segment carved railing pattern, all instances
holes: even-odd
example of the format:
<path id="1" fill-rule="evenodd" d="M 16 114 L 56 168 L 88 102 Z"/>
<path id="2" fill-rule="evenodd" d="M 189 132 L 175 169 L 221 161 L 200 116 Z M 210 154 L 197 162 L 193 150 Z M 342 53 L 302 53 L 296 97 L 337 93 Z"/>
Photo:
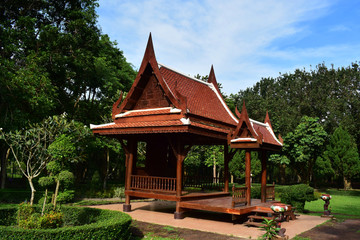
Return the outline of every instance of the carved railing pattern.
<path id="1" fill-rule="evenodd" d="M 147 176 L 133 175 L 132 174 L 131 179 L 130 189 L 135 190 L 149 190 L 156 191 L 175 192 L 176 190 L 176 178 L 159 177 L 151 176 Z"/>
<path id="2" fill-rule="evenodd" d="M 236 204 L 247 204 L 246 196 L 247 188 L 248 187 L 235 187 L 233 184 L 232 191 L 232 207 L 235 207 Z"/>

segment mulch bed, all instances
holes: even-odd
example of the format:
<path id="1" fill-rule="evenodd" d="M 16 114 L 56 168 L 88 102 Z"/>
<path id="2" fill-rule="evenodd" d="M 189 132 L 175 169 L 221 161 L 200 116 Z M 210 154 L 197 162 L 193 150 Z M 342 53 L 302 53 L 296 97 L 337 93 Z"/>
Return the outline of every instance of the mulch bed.
<path id="1" fill-rule="evenodd" d="M 356 239 L 360 239 L 360 219 L 347 219 L 343 221 L 337 220 L 329 221 L 322 225 L 312 229 L 299 235 L 300 236 L 305 238 L 309 238 L 312 240 L 335 239 L 349 240 Z"/>

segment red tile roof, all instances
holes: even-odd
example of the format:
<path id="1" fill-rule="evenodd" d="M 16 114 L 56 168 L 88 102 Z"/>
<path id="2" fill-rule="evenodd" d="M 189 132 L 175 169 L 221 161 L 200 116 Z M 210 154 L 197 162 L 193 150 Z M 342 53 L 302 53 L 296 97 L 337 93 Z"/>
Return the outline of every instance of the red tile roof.
<path id="1" fill-rule="evenodd" d="M 115 116 L 116 118 L 123 117 L 132 117 L 139 116 L 156 115 L 160 115 L 164 114 L 177 113 L 176 109 L 174 109 L 170 107 L 167 108 L 149 109 L 136 110 L 128 111 L 124 113 L 119 114 Z M 180 109 L 179 111 L 181 111 Z"/>
<path id="2" fill-rule="evenodd" d="M 140 122 L 120 123 L 111 124 L 95 125 L 91 125 L 91 127 L 93 130 L 104 129 L 115 129 L 132 128 L 151 127 L 155 127 L 174 126 L 178 126 L 185 125 L 179 120 L 166 120 L 162 121 L 158 121 Z"/>
<path id="3" fill-rule="evenodd" d="M 254 121 L 255 120 L 250 120 L 253 125 L 253 128 L 257 134 L 261 136 L 262 134 L 262 141 L 265 143 L 271 144 L 273 145 L 282 146 L 282 145 L 277 139 L 269 125 L 267 124 L 262 123 Z"/>
<path id="4" fill-rule="evenodd" d="M 160 72 L 164 80 L 170 89 L 172 93 L 178 92 L 187 98 L 187 108 L 189 109 L 189 113 L 203 117 L 204 117 L 233 125 L 237 125 L 237 120 L 228 108 L 220 95 L 215 88 L 213 84 L 205 82 L 188 77 L 169 68 L 162 65 L 160 65 Z"/>

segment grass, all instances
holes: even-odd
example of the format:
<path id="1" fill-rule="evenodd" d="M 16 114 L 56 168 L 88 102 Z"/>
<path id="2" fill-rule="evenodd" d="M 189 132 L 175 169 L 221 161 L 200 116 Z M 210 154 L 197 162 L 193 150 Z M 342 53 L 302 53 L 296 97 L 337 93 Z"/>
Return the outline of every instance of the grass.
<path id="1" fill-rule="evenodd" d="M 324 189 L 319 192 L 329 194 L 333 197 L 331 198 L 329 207 L 331 208 L 331 213 L 337 218 L 360 218 L 360 204 L 359 206 L 360 198 L 360 190 L 348 190 L 348 191 L 332 189 Z M 322 215 L 324 208 L 324 200 L 319 199 L 311 202 L 306 202 L 305 209 L 309 211 L 313 215 Z"/>
<path id="2" fill-rule="evenodd" d="M 114 204 L 120 203 L 124 203 L 124 200 L 116 199 L 114 200 L 83 200 L 76 202 L 75 202 L 70 205 L 77 206 L 82 206 L 97 205 Z"/>

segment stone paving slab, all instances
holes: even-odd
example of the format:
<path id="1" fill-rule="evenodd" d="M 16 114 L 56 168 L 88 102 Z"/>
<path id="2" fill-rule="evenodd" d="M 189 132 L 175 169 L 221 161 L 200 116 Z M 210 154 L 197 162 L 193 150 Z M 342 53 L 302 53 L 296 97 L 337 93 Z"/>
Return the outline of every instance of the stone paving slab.
<path id="1" fill-rule="evenodd" d="M 260 236 L 265 232 L 255 227 L 248 227 L 242 224 L 234 224 L 231 220 L 231 215 L 207 212 L 203 211 L 191 211 L 185 214 L 186 218 L 179 220 L 174 219 L 175 202 L 161 201 L 153 201 L 151 202 L 135 202 L 131 203 L 132 211 L 128 213 L 133 219 L 140 221 L 162 225 L 166 225 L 175 227 L 193 229 L 203 231 L 235 236 L 245 238 L 257 239 Z M 309 230 L 320 224 L 321 224 L 328 220 L 317 216 L 300 215 L 297 219 L 282 223 L 282 227 L 286 228 L 286 235 L 288 235 L 290 239 L 301 233 Z M 122 204 L 111 204 L 107 205 L 90 206 L 96 208 L 113 210 L 122 211 Z"/>

